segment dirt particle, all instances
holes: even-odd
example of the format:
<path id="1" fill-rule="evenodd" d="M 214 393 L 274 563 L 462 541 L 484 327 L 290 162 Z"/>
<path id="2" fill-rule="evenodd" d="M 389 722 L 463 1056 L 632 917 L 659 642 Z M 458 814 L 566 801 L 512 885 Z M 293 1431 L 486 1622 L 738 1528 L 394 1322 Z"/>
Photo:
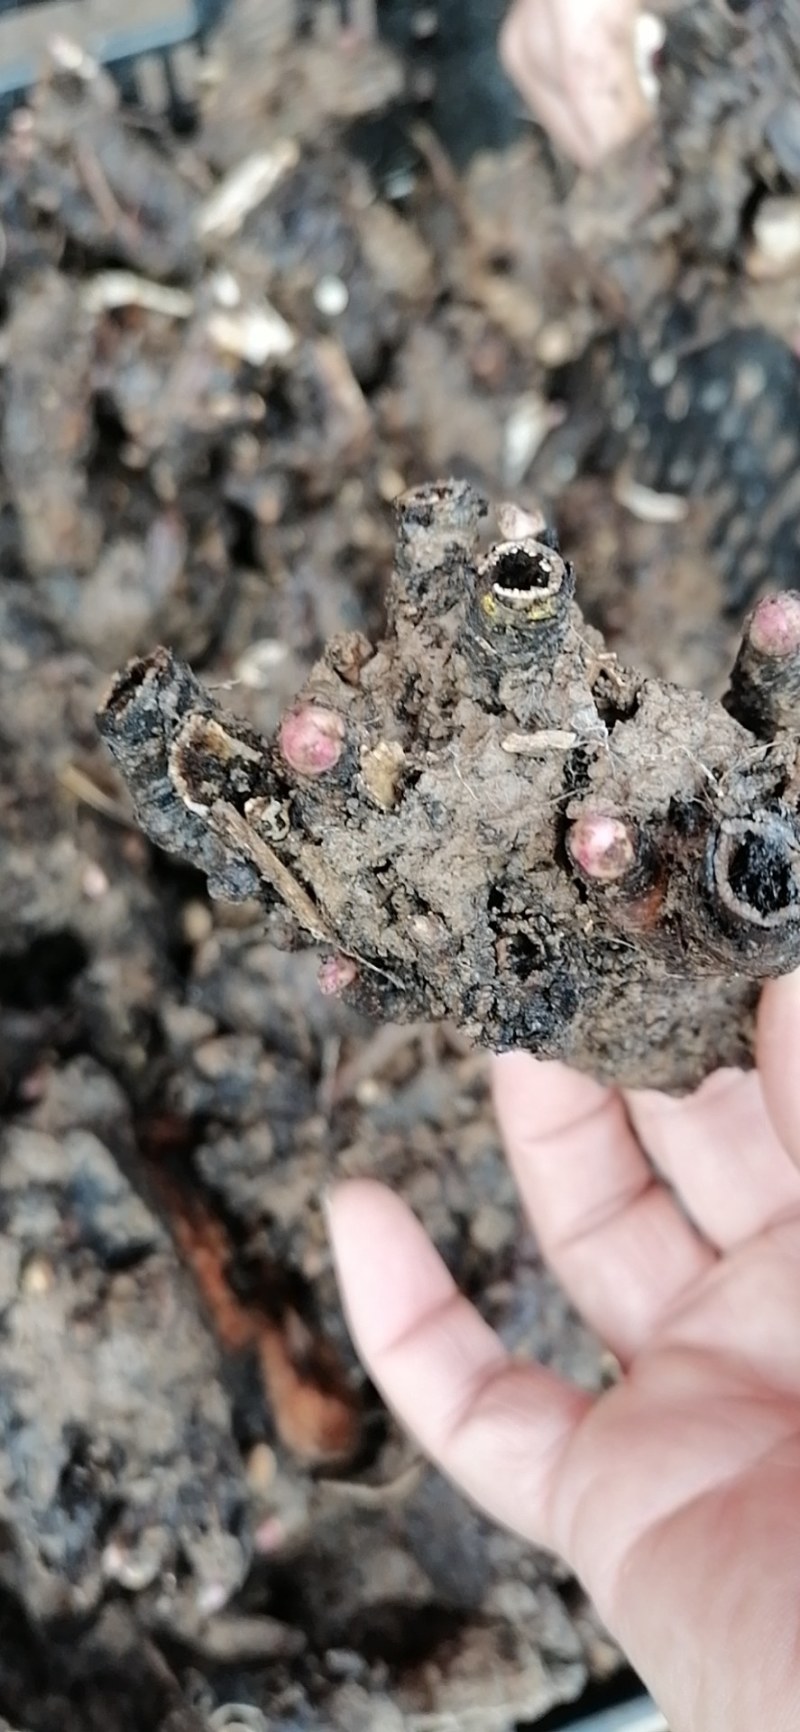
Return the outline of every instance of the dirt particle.
<path id="1" fill-rule="evenodd" d="M 275 1479 L 277 1471 L 277 1460 L 274 1452 L 266 1442 L 260 1442 L 253 1447 L 247 1458 L 246 1469 L 248 1481 L 254 1490 L 262 1495 L 269 1491 Z"/>
<path id="2" fill-rule="evenodd" d="M 51 1292 L 54 1285 L 55 1275 L 52 1263 L 45 1256 L 35 1255 L 27 1259 L 20 1272 L 19 1286 L 22 1293 L 30 1298 L 43 1297 Z"/>
<path id="3" fill-rule="evenodd" d="M 484 1203 L 470 1221 L 470 1237 L 478 1249 L 491 1256 L 495 1255 L 512 1240 L 514 1229 L 513 1217 L 508 1211 L 490 1203 Z"/>
<path id="4" fill-rule="evenodd" d="M 185 905 L 182 914 L 182 923 L 184 939 L 191 947 L 196 948 L 205 943 L 213 931 L 213 915 L 207 904 L 198 900 L 193 900 Z"/>
<path id="5" fill-rule="evenodd" d="M 362 755 L 361 764 L 361 773 L 365 788 L 371 800 L 384 811 L 389 811 L 396 804 L 406 761 L 404 749 L 397 741 L 381 741 Z"/>

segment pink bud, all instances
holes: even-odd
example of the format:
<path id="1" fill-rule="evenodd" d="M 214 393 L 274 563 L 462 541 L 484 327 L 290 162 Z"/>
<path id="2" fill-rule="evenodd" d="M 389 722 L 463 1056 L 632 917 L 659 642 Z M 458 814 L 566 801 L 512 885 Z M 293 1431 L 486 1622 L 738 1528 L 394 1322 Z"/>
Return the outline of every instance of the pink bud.
<path id="1" fill-rule="evenodd" d="M 779 658 L 789 657 L 800 652 L 800 593 L 791 591 L 778 595 L 765 597 L 758 604 L 749 623 L 748 635 L 753 648 L 762 655 Z"/>
<path id="2" fill-rule="evenodd" d="M 302 775 L 319 776 L 333 769 L 341 755 L 345 732 L 344 722 L 336 712 L 311 704 L 305 704 L 283 718 L 279 733 L 279 745 L 284 758 L 291 769 Z"/>
<path id="3" fill-rule="evenodd" d="M 568 838 L 568 849 L 574 863 L 586 877 L 603 882 L 612 882 L 624 876 L 634 863 L 636 852 L 634 837 L 630 826 L 619 819 L 597 814 L 587 814 L 578 818 L 571 828 Z"/>
<path id="4" fill-rule="evenodd" d="M 340 954 L 335 954 L 322 963 L 318 972 L 318 984 L 320 992 L 326 996 L 337 996 L 357 979 L 358 971 L 356 964 L 349 958 Z"/>

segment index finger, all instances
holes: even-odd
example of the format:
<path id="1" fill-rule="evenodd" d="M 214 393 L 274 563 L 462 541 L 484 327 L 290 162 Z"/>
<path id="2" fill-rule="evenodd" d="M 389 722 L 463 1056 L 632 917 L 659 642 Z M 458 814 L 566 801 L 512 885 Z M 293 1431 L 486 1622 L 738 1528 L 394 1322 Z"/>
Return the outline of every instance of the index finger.
<path id="1" fill-rule="evenodd" d="M 352 1180 L 335 1188 L 328 1207 L 336 1264 L 351 1329 L 362 1358 L 387 1401 L 427 1454 L 492 1518 L 555 1550 L 561 1537 L 554 1531 L 554 1495 L 558 1469 L 575 1428 L 593 1405 L 591 1396 L 561 1380 L 546 1368 L 516 1361 L 458 1288 L 418 1222 L 399 1198 L 371 1180 Z"/>

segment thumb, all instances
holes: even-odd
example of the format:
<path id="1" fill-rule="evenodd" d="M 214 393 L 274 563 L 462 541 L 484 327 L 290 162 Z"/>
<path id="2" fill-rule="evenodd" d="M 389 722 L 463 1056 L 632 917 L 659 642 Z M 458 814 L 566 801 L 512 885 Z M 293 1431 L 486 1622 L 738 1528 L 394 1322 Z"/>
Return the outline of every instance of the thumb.
<path id="1" fill-rule="evenodd" d="M 762 992 L 758 1015 L 757 1038 L 757 1061 L 767 1113 L 784 1146 L 796 1165 L 800 1166 L 800 970 L 767 983 Z"/>

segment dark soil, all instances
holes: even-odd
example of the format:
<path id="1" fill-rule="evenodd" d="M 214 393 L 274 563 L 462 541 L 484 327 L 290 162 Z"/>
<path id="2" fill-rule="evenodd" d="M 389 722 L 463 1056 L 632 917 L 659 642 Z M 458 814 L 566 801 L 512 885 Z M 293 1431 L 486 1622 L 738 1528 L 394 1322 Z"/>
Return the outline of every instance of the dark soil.
<path id="1" fill-rule="evenodd" d="M 103 77 L 64 68 L 11 123 L 0 148 L 3 238 L 0 469 L 0 1036 L 2 1286 L 0 1713 L 17 1732 L 199 1732 L 467 1726 L 499 1732 L 535 1718 L 618 1665 L 618 1657 L 559 1568 L 484 1523 L 411 1452 L 356 1367 L 336 1298 L 320 1203 L 332 1176 L 374 1171 L 410 1199 L 466 1289 L 509 1342 L 595 1387 L 614 1374 L 546 1274 L 519 1216 L 487 1103 L 485 1060 L 453 1026 L 454 997 L 434 1027 L 427 985 L 405 1027 L 376 1016 L 319 991 L 315 957 L 273 945 L 247 860 L 228 901 L 208 900 L 203 845 L 181 866 L 144 839 L 94 722 L 114 669 L 164 642 L 236 719 L 236 737 L 270 736 L 331 640 L 339 640 L 337 680 L 357 706 L 362 645 L 384 636 L 394 547 L 393 502 L 403 490 L 452 474 L 532 512 L 542 500 L 578 570 L 583 612 L 643 674 L 701 689 L 668 710 L 713 719 L 712 774 L 751 729 L 774 781 L 762 791 L 774 832 L 725 855 L 740 900 L 787 888 L 774 808 L 791 784 L 786 750 L 763 751 L 792 718 L 792 671 L 745 653 L 735 680 L 739 722 L 719 708 L 745 612 L 765 587 L 791 580 L 796 539 L 796 277 L 754 275 L 760 208 L 795 189 L 792 8 L 774 4 L 758 29 L 710 4 L 677 9 L 662 70 L 664 127 L 588 194 L 533 131 L 457 176 L 418 108 L 413 139 L 399 124 L 402 73 L 386 48 L 337 42 L 335 7 L 298 46 L 280 6 L 241 0 L 213 53 L 197 134 L 176 139 L 149 110 L 123 115 Z M 380 751 L 368 767 L 373 795 L 390 798 L 398 759 Z M 505 961 L 521 978 L 533 963 L 521 922 Z M 397 696 L 389 678 L 373 699 L 376 730 Z M 313 776 L 302 801 L 309 836 L 316 822 Z M 431 896 L 407 916 L 436 921 Z"/>

